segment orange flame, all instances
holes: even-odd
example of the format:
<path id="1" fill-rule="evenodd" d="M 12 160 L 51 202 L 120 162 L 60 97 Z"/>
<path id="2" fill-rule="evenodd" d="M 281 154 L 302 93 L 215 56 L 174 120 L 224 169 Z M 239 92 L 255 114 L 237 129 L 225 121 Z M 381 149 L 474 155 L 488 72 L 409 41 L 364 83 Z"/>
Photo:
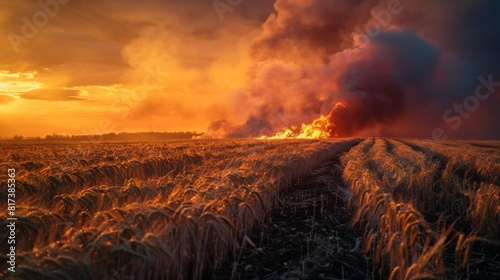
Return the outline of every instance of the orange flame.
<path id="1" fill-rule="evenodd" d="M 285 128 L 272 136 L 262 136 L 257 139 L 323 139 L 332 137 L 336 137 L 339 135 L 331 135 L 330 132 L 335 125 L 330 121 L 332 112 L 328 114 L 321 116 L 313 120 L 311 124 L 302 124 L 299 130 L 297 126 L 292 126 L 289 128 Z M 342 102 L 335 102 L 333 111 L 339 107 L 344 107 L 347 105 Z"/>
<path id="2" fill-rule="evenodd" d="M 330 138 L 330 131 L 333 124 L 329 120 L 329 115 L 322 115 L 316 119 L 310 124 L 302 124 L 299 130 L 297 126 L 292 126 L 289 128 L 285 128 L 281 131 L 277 132 L 274 136 L 262 136 L 257 139 L 315 139 Z"/>

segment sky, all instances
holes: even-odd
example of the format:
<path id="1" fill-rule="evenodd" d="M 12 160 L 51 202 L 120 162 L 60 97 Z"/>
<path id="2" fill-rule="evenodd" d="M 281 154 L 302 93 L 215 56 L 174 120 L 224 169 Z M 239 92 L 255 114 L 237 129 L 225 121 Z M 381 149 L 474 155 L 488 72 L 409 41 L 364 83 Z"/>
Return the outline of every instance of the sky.
<path id="1" fill-rule="evenodd" d="M 468 1 L 464 0 L 388 0 L 380 1 L 358 0 L 215 0 L 178 0 L 114 1 L 51 0 L 29 1 L 6 0 L 0 2 L 0 32 L 4 39 L 0 41 L 0 137 L 10 137 L 14 135 L 41 136 L 48 134 L 95 134 L 130 131 L 204 131 L 206 137 L 255 137 L 272 134 L 286 127 L 310 123 L 324 114 L 332 123 L 331 136 L 401 136 L 443 139 L 448 138 L 499 138 L 500 72 L 500 2 L 491 0 Z"/>

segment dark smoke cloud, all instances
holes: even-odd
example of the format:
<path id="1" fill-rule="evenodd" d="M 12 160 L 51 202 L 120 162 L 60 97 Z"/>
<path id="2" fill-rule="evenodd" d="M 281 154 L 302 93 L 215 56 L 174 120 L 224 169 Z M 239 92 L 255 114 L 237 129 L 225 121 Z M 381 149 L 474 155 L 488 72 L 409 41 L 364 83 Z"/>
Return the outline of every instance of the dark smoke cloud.
<path id="1" fill-rule="evenodd" d="M 277 13 L 270 16 L 263 26 L 264 30 L 262 34 L 255 42 L 252 49 L 253 55 L 259 60 L 275 58 L 298 62 L 304 59 L 310 60 L 314 58 L 325 59 L 333 53 L 339 51 L 339 41 L 344 40 L 352 41 L 345 30 L 353 30 L 354 26 L 363 22 L 370 14 L 370 10 L 374 3 L 369 1 L 355 0 L 351 1 L 337 0 L 291 1 L 277 0 L 274 5 Z"/>
<path id="2" fill-rule="evenodd" d="M 433 73 L 439 59 L 439 51 L 408 28 L 404 30 L 392 31 L 380 34 L 371 45 L 363 49 L 361 53 L 350 63 L 337 80 L 340 87 L 335 96 L 338 101 L 345 102 L 346 106 L 332 110 L 332 122 L 336 125 L 332 134 L 345 135 L 351 135 L 367 127 L 382 124 L 391 124 L 394 120 L 403 116 L 409 111 L 421 110 L 424 103 L 431 98 Z M 329 65 L 331 72 L 336 70 L 335 65 Z"/>
<path id="3" fill-rule="evenodd" d="M 374 135 L 431 137 L 433 129 L 441 126 L 450 137 L 466 137 L 471 138 L 500 137 L 500 131 L 495 120 L 500 119 L 498 90 L 466 117 L 457 112 L 447 116 L 462 118 L 459 128 L 451 128 L 453 123 L 443 117 L 444 112 L 473 95 L 478 84 L 478 76 L 487 77 L 491 74 L 493 82 L 500 81 L 500 19 L 497 15 L 500 11 L 500 2 L 491 0 L 473 1 L 462 0 L 454 1 L 395 1 L 299 0 L 291 1 L 277 0 L 274 5 L 276 12 L 264 23 L 262 33 L 255 41 L 252 50 L 256 63 L 250 72 L 250 81 L 245 94 L 245 100 L 251 100 L 248 105 L 251 109 L 246 122 L 228 125 L 229 120 L 215 121 L 211 128 L 218 127 L 224 136 L 236 137 L 270 135 L 286 126 L 310 122 L 321 114 L 330 114 L 334 127 L 332 133 L 340 136 L 363 135 Z M 390 24 L 384 26 L 373 36 L 358 33 L 364 30 L 367 22 L 375 23 L 371 10 L 377 5 L 376 11 L 395 3 L 399 3 L 402 11 L 391 15 Z M 346 106 L 334 106 L 335 102 L 345 102 Z M 338 48 L 343 45 L 350 48 Z"/>

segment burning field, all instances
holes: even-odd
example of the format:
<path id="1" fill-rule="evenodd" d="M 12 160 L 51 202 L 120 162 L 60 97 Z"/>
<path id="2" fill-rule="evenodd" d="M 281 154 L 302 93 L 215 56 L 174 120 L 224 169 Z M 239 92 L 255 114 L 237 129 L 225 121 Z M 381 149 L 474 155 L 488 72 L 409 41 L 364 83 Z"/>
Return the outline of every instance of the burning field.
<path id="1" fill-rule="evenodd" d="M 371 279 L 376 280 L 461 279 L 500 279 L 500 0 L 178 0 L 115 1 L 51 0 L 23 1 L 0 1 L 0 147 L 0 279 L 111 279 L 267 279 Z"/>
<path id="2" fill-rule="evenodd" d="M 291 276 L 303 279 L 464 279 L 498 278 L 500 269 L 499 249 L 500 223 L 500 143 L 496 141 L 450 141 L 441 143 L 425 140 L 379 138 L 340 138 L 319 140 L 200 140 L 147 143 L 104 143 L 97 149 L 65 143 L 2 144 L 4 155 L 1 167 L 16 169 L 15 190 L 15 273 L 9 270 L 9 257 L 2 256 L 1 273 L 3 279 L 284 279 Z M 0 208 L 7 209 L 7 187 L 2 185 Z M 0 249 L 8 251 L 8 232 L 2 231 Z M 2 228 L 7 228 L 9 222 L 2 213 Z"/>
<path id="3" fill-rule="evenodd" d="M 500 102 L 498 91 L 500 73 L 498 69 L 499 57 L 493 46 L 500 46 L 493 32 L 500 30 L 500 21 L 494 19 L 493 11 L 500 11 L 498 2 L 482 0 L 475 4 L 465 1 L 454 2 L 450 1 L 389 1 L 299 0 L 295 1 L 277 0 L 274 4 L 274 11 L 265 21 L 259 34 L 249 44 L 250 61 L 244 84 L 233 95 L 225 114 L 213 114 L 206 134 L 214 138 L 223 137 L 305 138 L 370 136 L 430 138 L 437 140 L 455 138 L 498 139 L 500 133 L 494 120 L 500 117 L 496 108 Z"/>

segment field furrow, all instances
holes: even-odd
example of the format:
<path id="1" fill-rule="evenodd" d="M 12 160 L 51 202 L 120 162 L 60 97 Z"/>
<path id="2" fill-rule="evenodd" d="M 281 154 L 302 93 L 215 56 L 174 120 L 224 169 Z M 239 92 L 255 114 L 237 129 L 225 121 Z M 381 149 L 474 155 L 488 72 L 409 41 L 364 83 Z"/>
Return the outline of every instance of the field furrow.
<path id="1" fill-rule="evenodd" d="M 360 141 L 355 139 L 334 141 L 221 141 L 198 146 L 150 147 L 155 153 L 131 146 L 118 148 L 101 154 L 77 151 L 83 157 L 73 158 L 71 162 L 90 162 L 89 166 L 82 170 L 81 166 L 70 164 L 67 158 L 62 158 L 58 168 L 34 168 L 20 173 L 18 190 L 20 202 L 17 209 L 19 236 L 31 236 L 18 241 L 18 257 L 23 260 L 16 274 L 32 279 L 53 278 L 66 274 L 74 279 L 83 279 L 90 274 L 94 279 L 128 276 L 140 279 L 159 278 L 199 279 L 208 271 L 213 271 L 232 259 L 255 228 L 262 225 L 278 194 L 323 162 Z M 28 162 L 36 162 L 36 158 L 14 149 L 5 164 L 15 164 L 20 157 L 24 163 L 14 166 L 20 169 Z M 115 157 L 129 157 L 128 161 L 113 165 L 103 159 L 100 163 L 96 158 L 104 155 Z M 53 152 L 50 161 L 56 160 L 60 152 Z M 0 248 L 5 248 L 5 239 L 3 235 Z M 3 220 L 1 224 L 4 228 L 7 222 Z M 6 199 L 0 203 L 4 208 Z"/>
<path id="2" fill-rule="evenodd" d="M 314 279 L 324 277 L 359 279 L 477 279 L 500 277 L 500 238 L 500 155 L 496 141 L 449 141 L 442 143 L 413 139 L 367 138 L 363 139 L 302 140 L 210 140 L 142 143 L 60 144 L 5 145 L 0 167 L 16 169 L 15 201 L 17 269 L 15 275 L 7 271 L 7 256 L 0 255 L 0 278 L 7 279 L 200 279 L 252 278 L 279 279 L 290 277 Z M 8 209 L 7 177 L 1 174 L 0 208 Z M 0 250 L 8 251 L 8 232 L 0 231 Z M 8 228 L 7 214 L 1 213 L 0 227 Z"/>
<path id="3" fill-rule="evenodd" d="M 395 148 L 392 142 L 389 149 L 386 140 L 376 139 L 372 146 L 371 140 L 367 140 L 349 151 L 341 160 L 344 168 L 343 175 L 349 191 L 349 203 L 354 213 L 353 223 L 362 231 L 365 251 L 370 257 L 374 266 L 380 268 L 374 269 L 375 276 L 384 279 L 410 279 L 414 277 L 438 277 L 443 270 L 442 258 L 438 249 L 443 246 L 446 237 L 435 234 L 431 227 L 424 217 L 411 202 L 406 202 L 410 197 L 405 191 L 400 189 L 405 187 L 411 190 L 410 182 L 411 175 L 415 172 L 426 172 L 413 168 L 412 164 L 405 164 L 405 159 L 398 157 L 392 153 Z"/>

